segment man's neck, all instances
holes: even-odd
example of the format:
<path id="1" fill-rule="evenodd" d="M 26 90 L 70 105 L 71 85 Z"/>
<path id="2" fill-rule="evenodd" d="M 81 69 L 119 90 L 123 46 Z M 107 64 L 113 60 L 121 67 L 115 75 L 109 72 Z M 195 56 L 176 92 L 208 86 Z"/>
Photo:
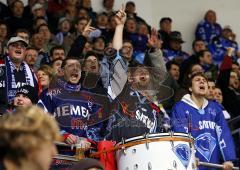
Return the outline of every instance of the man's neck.
<path id="1" fill-rule="evenodd" d="M 199 109 L 201 109 L 203 106 L 204 101 L 204 97 L 202 96 L 200 96 L 192 94 L 191 97 L 191 98 L 195 104 L 196 104 Z"/>

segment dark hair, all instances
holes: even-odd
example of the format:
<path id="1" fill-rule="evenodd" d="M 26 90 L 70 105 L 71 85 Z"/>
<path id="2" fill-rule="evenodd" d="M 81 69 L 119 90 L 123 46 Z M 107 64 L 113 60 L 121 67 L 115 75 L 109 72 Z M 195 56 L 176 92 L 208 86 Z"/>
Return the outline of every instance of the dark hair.
<path id="1" fill-rule="evenodd" d="M 16 37 L 18 33 L 24 33 L 28 34 L 28 35 L 30 39 L 30 33 L 27 29 L 21 28 L 20 28 L 16 30 L 15 35 Z"/>
<path id="2" fill-rule="evenodd" d="M 65 52 L 65 50 L 63 46 L 59 45 L 55 46 L 50 49 L 50 56 L 53 56 L 54 51 L 57 50 L 64 50 L 64 54 Z"/>
<path id="3" fill-rule="evenodd" d="M 172 19 L 169 17 L 164 17 L 160 19 L 159 23 L 161 24 L 166 21 L 172 22 Z"/>
<path id="4" fill-rule="evenodd" d="M 48 24 L 47 24 L 42 24 L 38 26 L 36 30 L 36 33 L 39 33 L 40 28 L 43 26 L 49 27 L 48 28 L 50 32 L 50 29 Z"/>
<path id="5" fill-rule="evenodd" d="M 64 59 L 62 63 L 61 68 L 64 68 L 67 63 L 68 60 L 77 60 L 81 65 L 81 61 L 80 63 L 79 58 L 72 56 L 68 56 L 68 57 Z"/>
<path id="6" fill-rule="evenodd" d="M 133 5 L 135 8 L 135 3 L 132 1 L 128 1 L 126 4 L 126 6 L 131 5 Z"/>
<path id="7" fill-rule="evenodd" d="M 204 42 L 205 41 L 201 39 L 195 39 L 192 43 L 192 49 L 194 49 L 195 44 L 200 41 Z M 204 43 L 204 44 L 205 44 L 206 43 Z"/>
<path id="8" fill-rule="evenodd" d="M 14 6 L 17 2 L 23 3 L 22 4 L 24 5 L 23 1 L 19 0 L 15 0 L 11 5 L 12 6 L 10 6 L 12 10 Z"/>
<path id="9" fill-rule="evenodd" d="M 170 70 L 172 65 L 178 65 L 176 66 L 180 67 L 178 63 L 176 61 L 173 60 L 169 61 L 166 63 L 166 68 L 168 72 Z"/>
<path id="10" fill-rule="evenodd" d="M 199 59 L 199 58 L 204 56 L 205 52 L 209 52 L 211 51 L 204 49 L 206 50 L 203 50 L 199 51 L 196 55 L 198 59 Z"/>
<path id="11" fill-rule="evenodd" d="M 30 46 L 26 48 L 26 52 L 28 50 L 34 50 L 38 52 L 38 51 L 35 47 L 31 46 Z"/>
<path id="12" fill-rule="evenodd" d="M 54 63 L 59 60 L 63 61 L 63 59 L 58 57 L 58 58 L 55 59 L 50 62 L 50 64 L 52 67 Z"/>
<path id="13" fill-rule="evenodd" d="M 192 80 L 195 78 L 193 77 L 199 76 L 204 77 L 202 78 L 206 79 L 207 83 L 208 81 L 208 79 L 206 75 L 202 72 L 194 72 L 196 73 L 192 73 L 189 78 L 188 81 L 187 86 L 189 89 L 192 85 Z"/>
<path id="14" fill-rule="evenodd" d="M 76 20 L 75 25 L 78 25 L 79 22 L 83 20 L 89 21 L 89 19 L 85 17 L 80 17 Z"/>

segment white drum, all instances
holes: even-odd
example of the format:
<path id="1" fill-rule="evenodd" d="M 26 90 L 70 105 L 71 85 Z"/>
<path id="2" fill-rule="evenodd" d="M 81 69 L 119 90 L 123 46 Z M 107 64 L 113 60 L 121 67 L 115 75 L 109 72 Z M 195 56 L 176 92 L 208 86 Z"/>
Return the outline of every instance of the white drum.
<path id="1" fill-rule="evenodd" d="M 147 136 L 140 136 L 128 139 L 116 145 L 123 145 L 122 149 L 118 150 L 116 153 L 116 155 L 118 170 L 195 170 L 197 169 L 195 161 L 195 152 L 194 147 L 191 143 L 193 139 L 186 134 L 182 133 L 175 133 L 170 135 L 169 133 L 161 133 L 157 134 L 150 134 Z"/>

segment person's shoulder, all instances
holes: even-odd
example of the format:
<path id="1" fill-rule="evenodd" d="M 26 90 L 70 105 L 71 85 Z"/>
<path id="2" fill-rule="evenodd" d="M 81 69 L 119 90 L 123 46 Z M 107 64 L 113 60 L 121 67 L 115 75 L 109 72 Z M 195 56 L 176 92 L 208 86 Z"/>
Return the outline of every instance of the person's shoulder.
<path id="1" fill-rule="evenodd" d="M 208 106 L 213 107 L 216 109 L 221 110 L 223 109 L 223 107 L 220 103 L 215 100 L 208 100 Z"/>
<path id="2" fill-rule="evenodd" d="M 205 20 L 201 20 L 198 24 L 197 26 L 200 27 L 200 26 L 204 26 L 206 23 L 206 21 Z"/>
<path id="3" fill-rule="evenodd" d="M 173 107 L 175 108 L 179 108 L 179 109 L 186 106 L 187 104 L 181 100 L 177 102 L 176 102 Z"/>

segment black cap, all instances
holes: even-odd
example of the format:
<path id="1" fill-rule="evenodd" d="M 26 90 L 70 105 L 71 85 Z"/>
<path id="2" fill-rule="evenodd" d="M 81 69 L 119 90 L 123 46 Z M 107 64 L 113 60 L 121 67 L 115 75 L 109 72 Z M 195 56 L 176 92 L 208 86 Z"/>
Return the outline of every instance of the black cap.
<path id="1" fill-rule="evenodd" d="M 17 91 L 16 95 L 21 94 L 25 95 L 26 96 L 30 99 L 33 104 L 36 104 L 38 101 L 38 95 L 35 88 L 29 85 L 25 85 L 23 86 Z"/>
<path id="2" fill-rule="evenodd" d="M 182 40 L 182 36 L 180 32 L 178 31 L 172 31 L 170 34 L 169 39 L 170 37 L 170 40 L 178 41 L 178 42 L 182 43 L 186 42 Z"/>
<path id="3" fill-rule="evenodd" d="M 91 168 L 98 168 L 102 170 L 104 170 L 104 167 L 103 166 L 99 161 L 95 159 L 85 158 L 86 159 L 82 159 L 76 163 L 75 163 L 71 169 L 72 170 L 87 170 Z"/>

